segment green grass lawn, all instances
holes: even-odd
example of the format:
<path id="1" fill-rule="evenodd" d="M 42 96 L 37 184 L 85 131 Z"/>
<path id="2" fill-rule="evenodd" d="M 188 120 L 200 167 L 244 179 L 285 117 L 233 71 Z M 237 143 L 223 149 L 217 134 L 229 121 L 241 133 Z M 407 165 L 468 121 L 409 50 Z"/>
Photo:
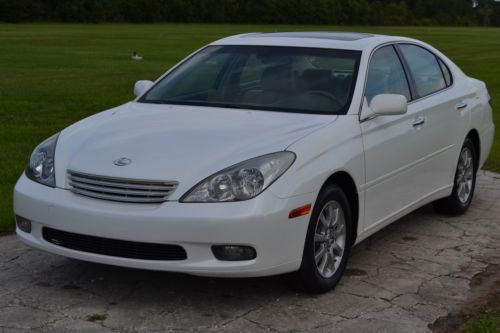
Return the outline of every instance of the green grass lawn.
<path id="1" fill-rule="evenodd" d="M 0 181 L 0 232 L 12 230 L 14 223 L 12 208 L 12 190 L 17 179 L 23 171 L 32 150 L 42 140 L 80 119 L 132 99 L 132 88 L 135 81 L 141 79 L 154 79 L 186 55 L 207 43 L 227 35 L 253 31 L 318 30 L 352 30 L 414 37 L 431 43 L 449 56 L 469 75 L 485 81 L 496 105 L 500 105 L 500 29 L 484 28 L 350 27 L 298 26 L 204 25 L 165 24 L 161 25 L 107 25 L 22 24 L 18 25 L 0 24 L 0 150 L 1 154 Z M 498 135 L 486 168 L 500 172 L 500 143 Z M 133 50 L 144 56 L 144 61 L 136 62 L 129 60 Z M 500 116 L 496 112 L 495 120 L 500 122 Z"/>

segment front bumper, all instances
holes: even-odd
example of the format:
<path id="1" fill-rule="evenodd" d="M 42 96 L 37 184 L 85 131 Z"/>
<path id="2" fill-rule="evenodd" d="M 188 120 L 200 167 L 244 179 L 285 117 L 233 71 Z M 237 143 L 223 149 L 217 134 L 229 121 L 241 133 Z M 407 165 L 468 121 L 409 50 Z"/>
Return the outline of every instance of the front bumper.
<path id="1" fill-rule="evenodd" d="M 284 199 L 278 198 L 268 190 L 252 200 L 229 203 L 181 203 L 172 201 L 157 205 L 130 204 L 98 200 L 77 195 L 68 190 L 48 187 L 31 181 L 23 174 L 16 185 L 14 192 L 14 210 L 16 214 L 32 221 L 32 232 L 26 233 L 17 229 L 18 236 L 25 243 L 33 247 L 68 257 L 94 262 L 128 267 L 189 273 L 194 275 L 228 277 L 243 277 L 273 275 L 297 270 L 300 265 L 310 215 L 288 220 L 288 213 L 295 208 L 310 203 L 314 204 L 316 192 Z M 42 235 L 43 226 L 84 235 L 138 242 L 180 245 L 187 251 L 187 259 L 178 261 L 167 261 L 132 259 L 82 252 L 55 245 L 45 240 Z M 249 245 L 256 249 L 257 255 L 256 259 L 244 261 L 223 261 L 215 259 L 210 246 L 219 244 Z"/>

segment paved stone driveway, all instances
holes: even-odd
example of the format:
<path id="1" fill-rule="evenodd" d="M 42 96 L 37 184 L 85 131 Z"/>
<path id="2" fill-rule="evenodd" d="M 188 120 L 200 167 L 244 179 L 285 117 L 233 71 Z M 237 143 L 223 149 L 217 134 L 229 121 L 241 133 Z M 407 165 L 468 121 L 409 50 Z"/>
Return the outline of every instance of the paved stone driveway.
<path id="1" fill-rule="evenodd" d="M 142 331 L 259 332 L 263 331 L 290 332 L 427 332 L 429 323 L 453 310 L 458 309 L 468 296 L 471 277 L 484 270 L 488 263 L 500 263 L 500 175 L 481 172 L 475 199 L 469 212 L 465 216 L 449 218 L 435 214 L 430 207 L 426 207 L 402 219 L 360 244 L 354 249 L 346 275 L 335 291 L 317 296 L 298 294 L 288 289 L 279 277 L 255 279 L 213 279 L 113 267 L 76 261 L 29 249 L 21 244 L 13 235 L 0 238 L 0 331 L 12 332 L 28 330 L 58 332 L 131 332 Z"/>

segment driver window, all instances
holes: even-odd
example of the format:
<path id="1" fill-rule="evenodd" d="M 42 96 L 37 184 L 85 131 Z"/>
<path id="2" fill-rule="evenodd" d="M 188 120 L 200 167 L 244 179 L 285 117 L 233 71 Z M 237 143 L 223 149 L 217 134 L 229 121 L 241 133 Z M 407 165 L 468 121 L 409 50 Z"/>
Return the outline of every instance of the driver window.
<path id="1" fill-rule="evenodd" d="M 365 93 L 368 103 L 377 95 L 382 94 L 396 94 L 403 95 L 410 101 L 411 97 L 409 85 L 400 60 L 393 46 L 386 46 L 379 49 L 373 54 L 369 67 L 368 76 Z"/>

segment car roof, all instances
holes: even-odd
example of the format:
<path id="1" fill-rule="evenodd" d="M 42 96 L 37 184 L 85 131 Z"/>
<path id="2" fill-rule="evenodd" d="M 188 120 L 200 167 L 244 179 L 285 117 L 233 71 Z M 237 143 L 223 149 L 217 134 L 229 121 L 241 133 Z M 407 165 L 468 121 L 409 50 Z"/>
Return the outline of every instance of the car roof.
<path id="1" fill-rule="evenodd" d="M 354 41 L 365 38 L 373 37 L 375 35 L 365 33 L 343 32 L 336 32 L 314 31 L 300 31 L 298 32 L 285 32 L 263 33 L 258 34 L 246 35 L 242 36 L 242 38 L 269 37 L 276 37 L 299 38 L 303 38 L 324 39 L 344 41 Z"/>
<path id="2" fill-rule="evenodd" d="M 415 40 L 403 37 L 381 35 L 355 32 L 315 31 L 299 31 L 295 32 L 286 32 L 250 33 L 237 35 L 224 38 L 213 43 L 210 45 L 251 45 L 274 46 L 314 47 L 325 48 L 355 50 L 360 50 L 371 49 L 381 44 L 399 41 L 413 41 Z"/>

